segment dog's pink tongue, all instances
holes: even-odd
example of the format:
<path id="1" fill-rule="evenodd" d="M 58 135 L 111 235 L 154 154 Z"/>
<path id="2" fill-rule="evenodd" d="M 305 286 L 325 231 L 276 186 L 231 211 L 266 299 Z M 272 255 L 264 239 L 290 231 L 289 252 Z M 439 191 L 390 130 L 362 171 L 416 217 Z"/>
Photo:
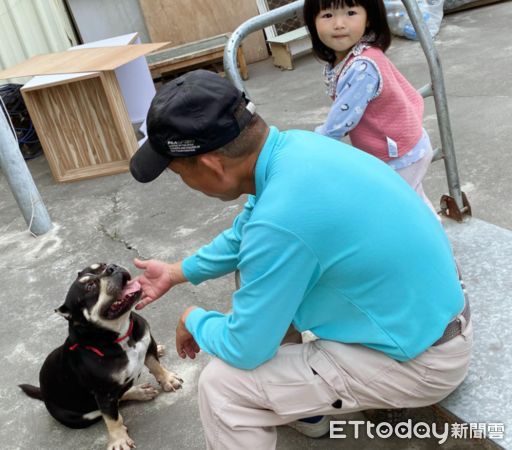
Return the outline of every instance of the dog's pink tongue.
<path id="1" fill-rule="evenodd" d="M 130 280 L 132 281 L 128 281 L 121 294 L 123 298 L 127 297 L 127 296 L 136 292 L 140 291 L 141 287 L 140 283 L 136 280 Z"/>

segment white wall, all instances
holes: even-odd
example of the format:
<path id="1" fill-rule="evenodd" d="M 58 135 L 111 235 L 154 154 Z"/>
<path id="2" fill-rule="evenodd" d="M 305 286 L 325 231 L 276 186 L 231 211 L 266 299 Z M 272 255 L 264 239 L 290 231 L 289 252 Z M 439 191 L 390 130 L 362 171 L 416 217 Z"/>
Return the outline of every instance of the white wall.
<path id="1" fill-rule="evenodd" d="M 138 0 L 66 0 L 83 42 L 86 43 L 105 39 L 134 32 L 138 32 L 141 42 L 146 43 L 151 42 L 149 38 L 144 20 Z"/>

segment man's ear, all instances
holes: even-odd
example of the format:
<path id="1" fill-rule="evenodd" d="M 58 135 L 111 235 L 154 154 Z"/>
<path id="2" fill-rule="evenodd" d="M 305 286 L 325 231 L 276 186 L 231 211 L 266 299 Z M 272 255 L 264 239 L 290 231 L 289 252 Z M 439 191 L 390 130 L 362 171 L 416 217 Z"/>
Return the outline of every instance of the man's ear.
<path id="1" fill-rule="evenodd" d="M 225 165 L 222 157 L 216 154 L 210 153 L 205 153 L 197 156 L 198 163 L 206 167 L 215 173 L 219 177 L 223 175 L 225 171 Z"/>
<path id="2" fill-rule="evenodd" d="M 64 304 L 59 307 L 60 308 L 55 309 L 55 312 L 63 317 L 67 320 L 69 321 L 71 318 L 71 314 L 68 308 L 65 304 Z"/>

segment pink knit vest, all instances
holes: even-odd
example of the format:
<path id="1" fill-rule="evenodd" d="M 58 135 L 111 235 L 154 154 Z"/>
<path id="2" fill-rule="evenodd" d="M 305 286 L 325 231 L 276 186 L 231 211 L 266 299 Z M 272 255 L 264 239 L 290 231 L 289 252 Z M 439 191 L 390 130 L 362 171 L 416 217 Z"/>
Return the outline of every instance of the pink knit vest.
<path id="1" fill-rule="evenodd" d="M 405 78 L 379 48 L 371 47 L 365 49 L 360 56 L 350 58 L 345 66 L 344 71 L 356 60 L 368 58 L 372 60 L 377 66 L 381 76 L 380 94 L 369 103 L 359 123 L 349 134 L 352 145 L 373 155 L 384 161 L 392 159 L 389 154 L 387 136 L 397 143 L 398 157 L 402 156 L 413 148 L 419 140 L 422 134 L 422 119 L 424 107 L 423 99 L 417 91 Z"/>

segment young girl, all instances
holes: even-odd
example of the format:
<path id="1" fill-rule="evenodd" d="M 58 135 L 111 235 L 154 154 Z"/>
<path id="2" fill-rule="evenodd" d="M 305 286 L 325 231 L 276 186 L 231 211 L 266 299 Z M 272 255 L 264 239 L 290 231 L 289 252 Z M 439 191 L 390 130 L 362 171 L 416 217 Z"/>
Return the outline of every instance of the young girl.
<path id="1" fill-rule="evenodd" d="M 422 126 L 424 104 L 421 96 L 384 54 L 391 42 L 391 34 L 388 24 L 383 0 L 304 0 L 304 19 L 310 34 L 315 54 L 327 63 L 324 70 L 327 93 L 334 101 L 325 123 L 316 128 L 315 132 L 338 139 L 348 134 L 352 145 L 377 157 L 393 167 L 419 194 L 436 215 L 435 210 L 423 191 L 422 182 L 432 159 L 433 153 L 429 138 Z"/>

